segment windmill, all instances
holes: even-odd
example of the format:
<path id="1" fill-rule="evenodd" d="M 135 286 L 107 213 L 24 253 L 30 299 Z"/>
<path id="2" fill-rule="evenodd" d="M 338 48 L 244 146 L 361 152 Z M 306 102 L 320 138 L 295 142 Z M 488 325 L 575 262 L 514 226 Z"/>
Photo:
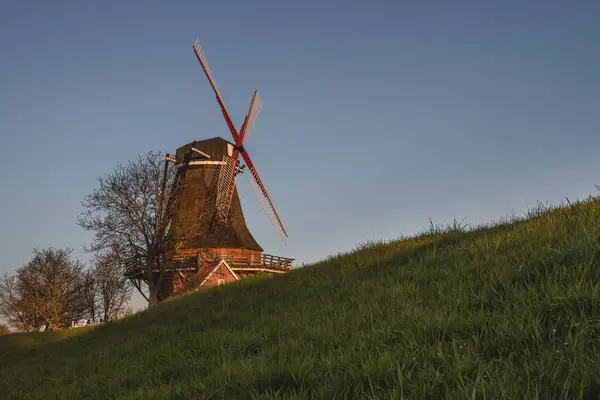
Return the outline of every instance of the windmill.
<path id="1" fill-rule="evenodd" d="M 170 279 L 166 280 L 162 291 L 165 297 L 181 291 L 183 286 L 189 287 L 189 282 L 196 280 L 205 286 L 213 280 L 215 284 L 231 281 L 262 271 L 270 273 L 284 273 L 290 270 L 293 259 L 265 254 L 246 226 L 236 185 L 236 176 L 248 172 L 250 184 L 269 220 L 285 242 L 288 234 L 280 216 L 245 146 L 255 121 L 262 106 L 262 101 L 257 91 L 253 93 L 248 112 L 239 130 L 234 125 L 218 89 L 202 48 L 198 39 L 193 46 L 193 50 L 211 86 L 231 136 L 231 142 L 219 137 L 192 142 L 178 148 L 174 156 L 169 154 L 156 154 L 165 158 L 165 172 L 169 162 L 177 171 L 177 180 L 180 185 L 175 216 L 172 223 L 174 232 L 187 232 L 187 238 L 173 259 L 178 261 L 170 264 L 181 266 L 170 269 Z M 140 291 L 144 276 L 136 273 L 128 276 Z"/>

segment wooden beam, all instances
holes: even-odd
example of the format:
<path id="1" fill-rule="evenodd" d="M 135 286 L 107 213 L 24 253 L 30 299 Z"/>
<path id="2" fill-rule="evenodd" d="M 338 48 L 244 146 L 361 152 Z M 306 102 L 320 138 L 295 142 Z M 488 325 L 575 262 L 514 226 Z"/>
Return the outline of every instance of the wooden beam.
<path id="1" fill-rule="evenodd" d="M 281 274 L 289 272 L 290 271 L 285 270 L 281 270 L 268 268 L 256 268 L 236 267 L 232 267 L 231 269 L 236 272 L 241 271 L 241 272 L 246 271 L 255 271 L 268 272 Z"/>
<path id="2" fill-rule="evenodd" d="M 197 149 L 193 147 L 192 146 L 191 150 L 207 158 L 211 158 L 212 157 L 208 154 Z"/>
<path id="3" fill-rule="evenodd" d="M 175 163 L 176 161 L 175 159 L 170 156 L 171 155 L 167 153 L 166 155 L 161 153 L 157 154 L 152 154 L 152 156 L 157 157 L 161 157 L 165 156 L 165 159 L 168 161 Z"/>
<path id="4" fill-rule="evenodd" d="M 226 163 L 222 161 L 203 161 L 197 160 L 195 161 L 190 161 L 187 163 L 183 163 L 175 165 L 176 168 L 180 168 L 184 166 L 203 165 L 223 165 Z"/>

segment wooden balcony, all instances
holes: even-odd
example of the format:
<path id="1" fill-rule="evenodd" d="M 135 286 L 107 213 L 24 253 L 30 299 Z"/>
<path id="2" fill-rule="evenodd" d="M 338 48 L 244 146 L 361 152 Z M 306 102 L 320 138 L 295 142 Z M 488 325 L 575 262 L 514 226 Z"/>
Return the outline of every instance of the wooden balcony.
<path id="1" fill-rule="evenodd" d="M 244 273 L 260 272 L 258 271 L 277 273 L 284 273 L 291 270 L 294 259 L 276 256 L 269 254 L 251 255 L 239 257 L 232 256 L 226 253 L 217 254 L 217 259 L 224 259 L 234 271 Z M 182 271 L 197 272 L 199 268 L 197 257 L 186 257 L 176 256 L 171 262 L 168 269 L 174 271 Z M 145 279 L 141 264 L 138 259 L 128 262 L 126 276 L 132 279 Z"/>

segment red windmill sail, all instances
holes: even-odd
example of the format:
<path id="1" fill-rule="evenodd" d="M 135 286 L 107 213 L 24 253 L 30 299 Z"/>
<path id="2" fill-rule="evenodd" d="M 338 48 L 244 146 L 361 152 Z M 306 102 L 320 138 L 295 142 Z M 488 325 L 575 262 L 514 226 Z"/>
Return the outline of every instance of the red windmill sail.
<path id="1" fill-rule="evenodd" d="M 223 170 L 222 180 L 223 184 L 219 191 L 218 208 L 218 215 L 223 222 L 225 222 L 229 214 L 229 209 L 235 186 L 235 179 L 239 156 L 240 152 L 238 148 L 235 148 L 231 158 L 228 162 L 227 166 Z M 255 90 L 250 106 L 249 111 L 242 126 L 240 137 L 245 144 L 255 120 L 262 105 L 262 101 Z"/>
<path id="2" fill-rule="evenodd" d="M 276 229 L 279 231 L 284 241 L 287 239 L 288 235 L 283 223 L 248 153 L 243 146 L 248 137 L 254 122 L 262 105 L 262 101 L 255 90 L 249 109 L 239 135 L 231 119 L 216 85 L 199 40 L 193 44 L 194 51 L 203 69 L 216 96 L 216 98 L 231 134 L 235 143 L 235 148 L 231 160 L 233 165 L 226 169 L 231 171 L 228 171 L 224 181 L 224 187 L 219 200 L 220 215 L 226 219 L 227 213 L 222 211 L 228 210 L 234 186 L 235 172 L 237 168 L 237 161 L 240 153 L 250 172 L 251 176 L 250 182 L 264 210 Z"/>

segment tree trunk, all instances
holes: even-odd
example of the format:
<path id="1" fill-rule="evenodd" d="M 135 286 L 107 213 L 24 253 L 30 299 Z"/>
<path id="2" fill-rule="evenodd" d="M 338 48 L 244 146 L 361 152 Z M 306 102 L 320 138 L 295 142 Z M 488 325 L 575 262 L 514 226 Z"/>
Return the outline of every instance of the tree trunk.
<path id="1" fill-rule="evenodd" d="M 148 298 L 149 300 L 147 305 L 152 306 L 158 303 L 158 288 L 153 284 L 149 282 L 149 294 Z"/>
<path id="2" fill-rule="evenodd" d="M 158 280 L 155 273 L 152 270 L 153 266 L 157 265 L 158 255 L 157 257 L 157 252 L 154 248 L 149 251 L 148 257 L 146 261 L 147 271 L 147 282 L 149 290 L 148 302 L 148 306 L 150 307 L 158 303 L 158 293 L 159 289 Z"/>
<path id="3" fill-rule="evenodd" d="M 60 330 L 60 326 L 52 322 L 48 322 L 46 325 L 46 329 L 50 331 L 56 331 Z"/>
<path id="4" fill-rule="evenodd" d="M 163 281 L 164 273 L 161 269 L 159 263 L 159 251 L 155 249 L 156 250 L 151 251 L 147 261 L 148 270 L 147 268 L 149 293 L 149 307 L 165 299 L 163 299 L 160 292 Z M 156 264 L 158 271 L 156 272 L 152 271 L 153 268 L 150 267 Z"/>

